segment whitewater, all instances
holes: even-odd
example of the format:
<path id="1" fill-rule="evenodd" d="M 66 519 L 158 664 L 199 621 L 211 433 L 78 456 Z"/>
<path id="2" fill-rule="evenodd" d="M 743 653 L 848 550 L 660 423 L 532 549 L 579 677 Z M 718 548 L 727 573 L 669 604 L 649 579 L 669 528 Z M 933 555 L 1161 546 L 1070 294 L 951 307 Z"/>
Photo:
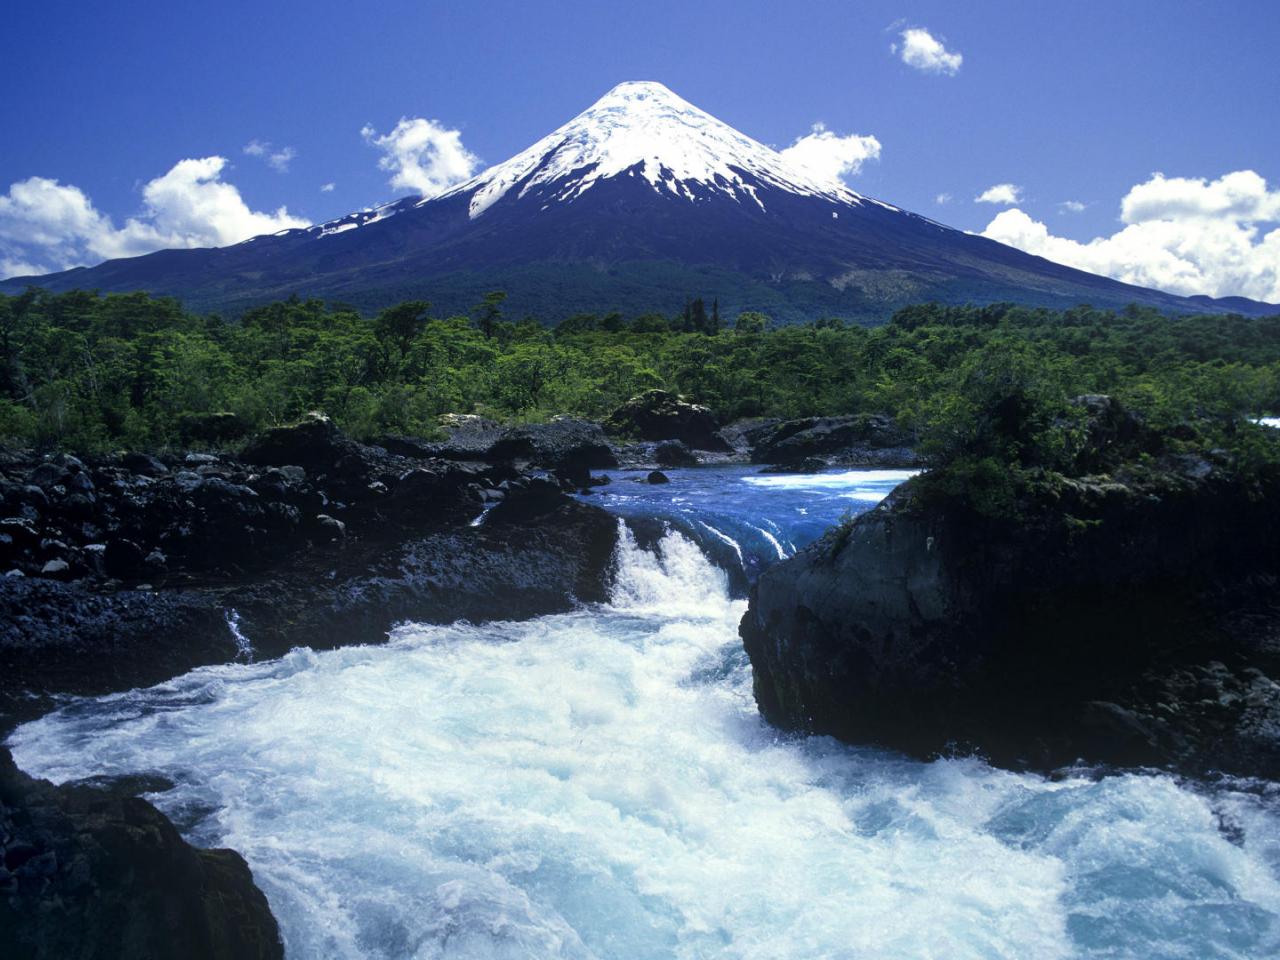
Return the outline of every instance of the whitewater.
<path id="1" fill-rule="evenodd" d="M 619 513 L 654 515 L 666 531 L 643 547 L 623 525 L 612 602 L 521 623 L 401 625 L 385 644 L 316 652 L 300 648 L 277 660 L 203 668 L 153 688 L 71 703 L 15 732 L 10 744 L 21 768 L 58 782 L 91 776 L 152 775 L 173 784 L 148 796 L 198 844 L 233 847 L 246 857 L 278 918 L 290 958 L 1066 958 L 1260 958 L 1280 955 L 1280 798 L 1266 785 L 1236 782 L 1205 785 L 1150 773 L 1045 777 L 998 770 L 973 757 L 918 762 L 892 752 L 779 733 L 759 720 L 737 631 L 745 605 L 726 567 L 710 561 L 707 549 L 746 565 L 774 549 L 760 531 L 789 553 L 840 511 L 867 509 L 902 477 L 882 472 L 766 478 L 703 472 L 662 490 L 634 484 L 617 493 Z"/>

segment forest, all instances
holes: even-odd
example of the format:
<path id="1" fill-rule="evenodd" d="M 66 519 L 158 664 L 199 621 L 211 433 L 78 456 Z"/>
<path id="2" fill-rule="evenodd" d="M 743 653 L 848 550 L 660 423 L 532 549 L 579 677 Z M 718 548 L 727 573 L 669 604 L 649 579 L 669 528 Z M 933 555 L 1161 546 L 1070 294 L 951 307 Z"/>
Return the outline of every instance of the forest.
<path id="1" fill-rule="evenodd" d="M 9 446 L 93 452 L 233 447 L 252 431 L 322 409 L 351 435 L 367 440 L 391 434 L 435 436 L 443 413 L 474 413 L 502 421 L 536 421 L 559 415 L 601 418 L 631 396 L 650 388 L 666 388 L 711 407 L 722 419 L 884 412 L 941 448 L 949 435 L 971 430 L 974 410 L 990 408 L 991 397 L 1018 393 L 1050 413 L 1079 393 L 1110 393 L 1159 428 L 1194 419 L 1225 424 L 1280 411 L 1280 317 L 1256 319 L 1233 315 L 1167 316 L 1146 308 L 1049 310 L 1006 304 L 961 307 L 926 304 L 904 308 L 878 328 L 823 321 L 805 325 L 777 325 L 759 312 L 722 319 L 717 304 L 694 300 L 677 316 L 575 315 L 553 327 L 504 315 L 502 293 L 488 294 L 468 315 L 437 317 L 428 302 L 408 301 L 369 317 L 341 304 L 294 298 L 249 310 L 236 319 L 188 311 L 176 300 L 140 294 L 51 293 L 35 290 L 0 298 L 0 438 Z"/>

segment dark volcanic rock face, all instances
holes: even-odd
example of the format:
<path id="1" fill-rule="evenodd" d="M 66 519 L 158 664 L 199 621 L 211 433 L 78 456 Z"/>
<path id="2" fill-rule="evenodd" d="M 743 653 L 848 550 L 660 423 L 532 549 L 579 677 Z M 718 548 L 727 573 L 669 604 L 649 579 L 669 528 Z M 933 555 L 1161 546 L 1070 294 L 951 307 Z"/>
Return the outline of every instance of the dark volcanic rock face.
<path id="1" fill-rule="evenodd" d="M 783 466 L 819 461 L 829 464 L 892 466 L 920 466 L 922 461 L 913 449 L 915 438 L 895 425 L 890 417 L 882 414 L 863 414 L 850 416 L 802 418 L 756 428 L 750 434 L 752 462 Z"/>
<path id="2" fill-rule="evenodd" d="M 709 408 L 701 405 L 689 403 L 670 393 L 660 390 L 651 390 L 630 400 L 611 414 L 604 423 L 604 428 L 610 433 L 621 437 L 651 441 L 678 440 L 693 449 L 728 453 L 733 449 L 719 432 L 719 423 Z"/>
<path id="3" fill-rule="evenodd" d="M 1280 484 L 1261 491 L 1200 461 L 1168 463 L 1158 480 L 1064 479 L 1041 490 L 1018 519 L 981 517 L 955 504 L 921 501 L 919 480 L 910 481 L 885 503 L 761 576 L 740 629 L 754 668 L 756 697 L 766 718 L 784 727 L 831 734 L 850 742 L 877 742 L 926 756 L 954 748 L 975 748 L 1000 764 L 1049 768 L 1077 761 L 1159 765 L 1186 771 L 1280 776 L 1280 607 L 1275 588 L 1280 564 Z"/>
<path id="4" fill-rule="evenodd" d="M 276 429 L 250 443 L 245 453 L 255 463 L 204 454 L 166 463 L 146 456 L 87 463 L 68 457 L 0 462 L 0 722 L 40 712 L 51 692 L 95 694 L 163 680 L 202 664 L 225 661 L 241 654 L 227 619 L 236 611 L 260 655 L 277 655 L 300 643 L 315 647 L 378 641 L 396 621 L 515 618 L 565 610 L 578 601 L 605 600 L 617 520 L 561 494 L 561 483 L 507 463 L 467 463 L 407 455 L 418 448 L 406 441 L 393 452 L 352 442 L 321 417 L 313 417 L 294 427 Z M 563 423 L 529 431 L 539 439 L 534 454 L 584 483 L 586 466 L 611 456 L 598 426 Z"/>
<path id="5" fill-rule="evenodd" d="M 0 748 L 0 935 L 4 957 L 14 960 L 58 960 L 73 957 L 197 960 L 267 960 L 284 957 L 277 925 L 243 858 L 232 850 L 198 850 L 184 842 L 172 824 L 147 801 L 105 789 L 54 785 L 27 777 L 15 768 L 7 750 Z"/>

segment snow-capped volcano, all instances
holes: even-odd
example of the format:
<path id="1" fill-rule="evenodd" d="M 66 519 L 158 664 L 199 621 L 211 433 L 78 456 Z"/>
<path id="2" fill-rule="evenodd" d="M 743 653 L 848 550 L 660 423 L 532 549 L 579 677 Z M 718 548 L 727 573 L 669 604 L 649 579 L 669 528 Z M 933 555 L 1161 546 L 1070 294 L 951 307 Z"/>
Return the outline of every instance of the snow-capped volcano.
<path id="1" fill-rule="evenodd" d="M 799 195 L 817 197 L 838 203 L 861 203 L 863 198 L 838 181 L 822 182 L 803 169 L 787 162 L 780 153 L 744 135 L 681 98 L 657 81 L 632 81 L 617 85 L 587 110 L 516 156 L 488 169 L 449 192 L 470 196 L 470 216 L 476 217 L 514 189 L 520 198 L 533 196 L 547 203 L 573 200 L 603 180 L 624 175 L 642 179 L 658 192 L 665 191 L 692 201 L 713 193 L 763 206 L 757 191 L 761 183 Z"/>
<path id="2" fill-rule="evenodd" d="M 657 82 L 620 83 L 582 113 L 520 153 L 434 198 L 404 198 L 308 229 L 287 231 L 219 249 L 171 250 L 36 278 L 16 278 L 0 283 L 0 290 L 18 291 L 32 282 L 51 289 L 145 290 L 182 297 L 193 307 L 233 310 L 294 294 L 340 300 L 371 311 L 407 299 L 429 299 L 440 312 L 465 312 L 490 290 L 505 289 L 511 314 L 554 322 L 576 312 L 675 313 L 692 297 L 717 298 L 723 315 L 755 309 L 785 321 L 833 317 L 879 322 L 902 304 L 932 300 L 956 303 L 1007 300 L 1045 306 L 1146 304 L 1184 312 L 1217 308 L 1212 302 L 1179 298 L 1074 270 L 860 195 L 839 181 L 826 180 L 694 106 Z"/>

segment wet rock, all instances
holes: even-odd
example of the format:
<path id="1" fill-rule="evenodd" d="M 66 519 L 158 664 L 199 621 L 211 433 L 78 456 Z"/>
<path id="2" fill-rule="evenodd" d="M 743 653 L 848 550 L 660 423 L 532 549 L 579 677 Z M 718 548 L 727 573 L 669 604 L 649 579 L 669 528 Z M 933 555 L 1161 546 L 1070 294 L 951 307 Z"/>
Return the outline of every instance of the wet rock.
<path id="1" fill-rule="evenodd" d="M 665 440 L 656 444 L 653 449 L 653 459 L 656 464 L 665 467 L 681 467 L 694 466 L 698 464 L 698 460 L 696 456 L 682 440 Z"/>
<path id="2" fill-rule="evenodd" d="M 646 482 L 650 484 L 666 484 L 670 482 L 668 476 L 664 473 L 655 469 L 649 473 L 646 478 Z"/>
<path id="3" fill-rule="evenodd" d="M 229 850 L 199 850 L 188 845 L 164 816 L 144 800 L 107 790 L 70 786 L 59 787 L 27 777 L 15 767 L 7 750 L 0 748 L 0 817 L 11 833 L 0 874 L 0 926 L 6 958 L 110 957 L 147 957 L 161 960 L 272 960 L 283 956 L 278 927 L 243 858 Z"/>
<path id="4" fill-rule="evenodd" d="M 732 449 L 718 431 L 719 423 L 709 408 L 688 402 L 666 391 L 651 390 L 628 401 L 612 413 L 604 422 L 604 427 L 609 433 L 620 437 L 655 441 L 666 440 L 680 440 L 693 449 L 728 452 Z"/>
<path id="5" fill-rule="evenodd" d="M 807 457 L 803 459 L 783 464 L 770 465 L 761 470 L 761 474 L 782 474 L 819 473 L 824 471 L 828 468 L 828 464 L 825 460 L 815 457 Z"/>
<path id="6" fill-rule="evenodd" d="M 999 764 L 1047 769 L 1075 762 L 1152 765 L 1198 774 L 1214 770 L 1250 776 L 1280 776 L 1280 607 L 1273 590 L 1280 569 L 1280 477 L 1263 490 L 1217 471 L 1194 480 L 1170 461 L 1108 478 L 1046 478 L 1029 487 L 1005 516 L 978 514 L 962 496 L 925 495 L 925 477 L 907 482 L 878 508 L 843 525 L 795 557 L 765 571 L 756 585 L 740 632 L 753 665 L 756 699 L 765 717 L 782 727 L 832 735 L 852 743 L 880 743 L 926 757 L 954 749 L 975 749 Z"/>

